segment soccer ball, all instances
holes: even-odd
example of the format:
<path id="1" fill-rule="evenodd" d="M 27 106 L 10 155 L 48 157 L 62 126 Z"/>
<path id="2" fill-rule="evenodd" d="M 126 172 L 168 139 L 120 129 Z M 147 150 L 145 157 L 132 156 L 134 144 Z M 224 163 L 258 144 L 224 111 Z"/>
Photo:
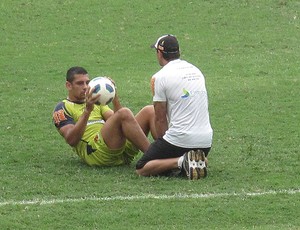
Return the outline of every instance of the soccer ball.
<path id="1" fill-rule="evenodd" d="M 108 104 L 114 99 L 115 95 L 115 87 L 113 83 L 106 77 L 96 77 L 89 82 L 89 86 L 91 87 L 91 91 L 94 87 L 93 94 L 93 95 L 97 95 L 99 94 L 101 95 L 98 102 L 102 105 L 106 105 Z"/>

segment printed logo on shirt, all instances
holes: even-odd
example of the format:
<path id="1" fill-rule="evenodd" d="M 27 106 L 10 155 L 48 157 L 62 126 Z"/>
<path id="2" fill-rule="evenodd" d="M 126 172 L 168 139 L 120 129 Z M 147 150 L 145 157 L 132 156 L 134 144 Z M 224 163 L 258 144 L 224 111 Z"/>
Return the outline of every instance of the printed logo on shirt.
<path id="1" fill-rule="evenodd" d="M 192 97 L 203 94 L 206 94 L 206 91 L 189 91 L 184 88 L 183 89 L 183 95 L 181 97 L 182 99 L 186 99 L 187 98 Z"/>
<path id="2" fill-rule="evenodd" d="M 182 94 L 181 98 L 188 98 L 190 95 L 189 91 L 183 88 L 183 96 Z"/>
<path id="3" fill-rule="evenodd" d="M 66 117 L 63 109 L 61 109 L 57 111 L 54 111 L 53 115 L 53 119 L 55 124 L 58 125 L 61 123 L 59 122 L 66 121 L 67 119 Z"/>
<path id="4" fill-rule="evenodd" d="M 92 121 L 88 121 L 87 124 L 88 125 L 97 124 L 98 123 L 103 124 L 106 122 L 103 120 L 90 120 Z"/>

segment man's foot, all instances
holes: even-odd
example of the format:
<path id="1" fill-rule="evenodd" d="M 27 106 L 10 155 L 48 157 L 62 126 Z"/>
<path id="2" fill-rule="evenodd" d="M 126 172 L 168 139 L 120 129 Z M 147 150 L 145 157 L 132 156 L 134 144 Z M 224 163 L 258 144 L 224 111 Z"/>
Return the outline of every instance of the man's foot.
<path id="1" fill-rule="evenodd" d="M 207 175 L 207 170 L 205 160 L 205 155 L 203 151 L 201 150 L 195 150 L 197 151 L 192 150 L 184 154 L 183 167 L 183 168 L 185 171 L 188 178 L 188 179 L 193 180 L 195 180 L 206 177 Z"/>

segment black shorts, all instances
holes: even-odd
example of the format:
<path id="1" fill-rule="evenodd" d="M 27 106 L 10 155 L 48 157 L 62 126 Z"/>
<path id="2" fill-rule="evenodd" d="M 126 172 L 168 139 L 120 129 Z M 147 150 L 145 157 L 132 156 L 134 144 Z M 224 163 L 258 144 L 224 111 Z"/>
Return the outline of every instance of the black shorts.
<path id="1" fill-rule="evenodd" d="M 157 140 L 152 143 L 147 151 L 138 161 L 136 165 L 136 169 L 140 169 L 144 167 L 146 163 L 147 163 L 152 160 L 159 159 L 176 158 L 181 156 L 185 153 L 191 150 L 200 149 L 205 152 L 205 156 L 207 156 L 211 148 L 184 148 L 173 145 L 166 141 L 162 138 L 158 138 Z"/>

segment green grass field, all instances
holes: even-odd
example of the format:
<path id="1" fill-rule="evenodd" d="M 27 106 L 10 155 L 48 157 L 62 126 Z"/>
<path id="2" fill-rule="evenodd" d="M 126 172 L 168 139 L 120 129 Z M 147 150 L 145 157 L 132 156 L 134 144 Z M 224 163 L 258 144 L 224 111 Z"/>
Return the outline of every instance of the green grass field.
<path id="1" fill-rule="evenodd" d="M 300 229 L 300 156 L 299 151 L 300 105 L 300 2 L 295 0 L 276 0 L 186 1 L 182 0 L 150 1 L 92 0 L 88 1 L 60 0 L 2 0 L 0 4 L 0 69 L 1 73 L 0 88 L 0 138 L 1 142 L 0 155 L 0 229 L 258 229 Z M 152 103 L 149 82 L 151 77 L 159 68 L 154 51 L 149 48 L 157 37 L 166 33 L 177 35 L 181 46 L 182 58 L 198 66 L 205 73 L 209 99 L 211 121 L 214 131 L 213 148 L 209 156 L 209 175 L 205 180 L 191 181 L 180 178 L 167 178 L 163 177 L 141 178 L 134 173 L 134 165 L 111 168 L 92 168 L 83 164 L 59 135 L 51 122 L 52 111 L 57 102 L 66 97 L 65 82 L 65 72 L 70 66 L 79 65 L 85 67 L 92 77 L 107 75 L 116 81 L 122 104 L 136 113 L 145 105 Z"/>

